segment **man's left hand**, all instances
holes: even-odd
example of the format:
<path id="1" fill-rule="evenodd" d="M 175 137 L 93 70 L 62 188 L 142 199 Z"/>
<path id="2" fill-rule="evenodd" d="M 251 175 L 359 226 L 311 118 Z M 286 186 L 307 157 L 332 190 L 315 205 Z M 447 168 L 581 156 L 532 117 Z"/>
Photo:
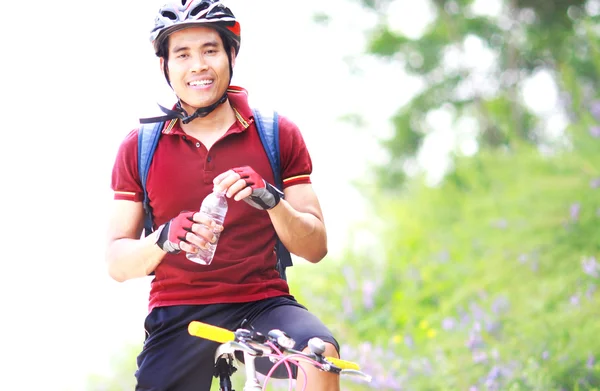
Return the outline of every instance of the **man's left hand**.
<path id="1" fill-rule="evenodd" d="M 227 197 L 232 198 L 237 201 L 243 200 L 253 207 L 262 210 L 268 210 L 274 208 L 280 201 L 283 197 L 283 193 L 267 182 L 249 166 L 244 166 L 231 169 L 217 176 L 213 182 L 216 187 L 220 187 L 222 190 L 226 190 Z"/>

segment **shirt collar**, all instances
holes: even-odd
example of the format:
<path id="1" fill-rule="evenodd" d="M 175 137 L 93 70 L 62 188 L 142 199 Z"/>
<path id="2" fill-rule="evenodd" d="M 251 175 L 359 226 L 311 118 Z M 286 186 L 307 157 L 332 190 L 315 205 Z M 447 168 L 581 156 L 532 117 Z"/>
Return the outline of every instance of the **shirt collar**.
<path id="1" fill-rule="evenodd" d="M 246 130 L 254 120 L 252 112 L 248 102 L 248 92 L 244 88 L 237 86 L 230 86 L 227 91 L 228 95 L 228 99 L 234 111 L 237 120 L 237 124 L 240 128 L 240 131 Z M 167 134 L 184 133 L 178 121 L 179 119 L 176 118 L 168 121 L 165 125 L 162 131 L 163 134 Z M 175 104 L 173 108 L 175 110 Z"/>

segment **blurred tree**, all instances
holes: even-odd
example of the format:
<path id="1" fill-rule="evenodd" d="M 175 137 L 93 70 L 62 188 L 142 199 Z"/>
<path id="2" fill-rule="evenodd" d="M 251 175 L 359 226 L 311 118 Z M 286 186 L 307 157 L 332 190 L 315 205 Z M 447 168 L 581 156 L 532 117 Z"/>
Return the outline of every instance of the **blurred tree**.
<path id="1" fill-rule="evenodd" d="M 451 113 L 456 130 L 460 132 L 461 120 L 467 118 L 475 121 L 477 149 L 487 148 L 512 150 L 519 144 L 550 144 L 550 139 L 542 122 L 524 103 L 521 94 L 525 81 L 539 70 L 545 70 L 558 79 L 557 73 L 567 64 L 572 66 L 577 76 L 590 91 L 596 90 L 599 78 L 592 64 L 593 53 L 589 48 L 588 39 L 582 20 L 596 21 L 598 11 L 592 1 L 576 0 L 500 0 L 500 6 L 494 9 L 492 2 L 469 0 L 429 0 L 432 20 L 419 37 L 410 37 L 402 32 L 402 26 L 394 26 L 394 13 L 411 10 L 409 2 L 401 9 L 400 0 L 359 0 L 365 8 L 377 16 L 378 24 L 369 34 L 367 52 L 385 61 L 395 63 L 424 82 L 421 91 L 407 104 L 399 108 L 391 120 L 395 130 L 394 134 L 382 142 L 390 157 L 388 164 L 377 169 L 382 187 L 394 189 L 402 185 L 405 174 L 405 164 L 414 159 L 431 129 L 426 117 L 433 111 L 441 109 Z M 485 64 L 477 64 L 473 58 L 492 58 Z M 321 14 L 319 20 L 329 20 Z"/>

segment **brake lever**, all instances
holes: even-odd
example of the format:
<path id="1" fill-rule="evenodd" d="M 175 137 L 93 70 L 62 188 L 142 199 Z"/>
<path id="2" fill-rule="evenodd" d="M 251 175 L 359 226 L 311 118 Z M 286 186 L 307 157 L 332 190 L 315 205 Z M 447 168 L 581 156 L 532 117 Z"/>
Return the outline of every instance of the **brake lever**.
<path id="1" fill-rule="evenodd" d="M 372 380 L 372 376 L 365 373 L 361 371 L 352 369 L 341 369 L 340 374 L 357 376 L 358 377 L 362 378 L 366 381 L 370 383 Z"/>

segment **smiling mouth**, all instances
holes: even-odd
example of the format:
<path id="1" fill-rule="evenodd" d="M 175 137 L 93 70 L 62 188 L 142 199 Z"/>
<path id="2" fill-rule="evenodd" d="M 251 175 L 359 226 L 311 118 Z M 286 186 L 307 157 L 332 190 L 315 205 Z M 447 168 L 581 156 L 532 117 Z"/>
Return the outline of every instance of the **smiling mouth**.
<path id="1" fill-rule="evenodd" d="M 213 80 L 196 80 L 188 83 L 189 86 L 194 87 L 203 87 L 208 86 L 213 84 Z"/>

